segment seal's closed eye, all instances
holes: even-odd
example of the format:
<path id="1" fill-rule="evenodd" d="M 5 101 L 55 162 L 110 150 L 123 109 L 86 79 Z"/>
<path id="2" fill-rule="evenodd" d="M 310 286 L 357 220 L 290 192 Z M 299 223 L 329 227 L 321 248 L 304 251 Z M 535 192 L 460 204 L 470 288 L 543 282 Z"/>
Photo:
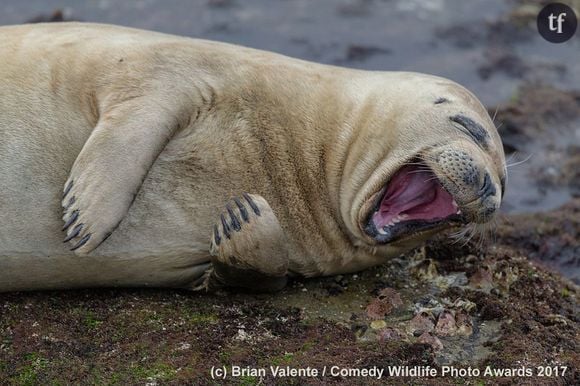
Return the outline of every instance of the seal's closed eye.
<path id="1" fill-rule="evenodd" d="M 489 136 L 486 130 L 481 125 L 470 118 L 462 115 L 457 115 L 450 117 L 450 120 L 458 124 L 461 131 L 465 132 L 467 134 L 478 143 L 478 144 L 487 149 L 489 146 Z"/>

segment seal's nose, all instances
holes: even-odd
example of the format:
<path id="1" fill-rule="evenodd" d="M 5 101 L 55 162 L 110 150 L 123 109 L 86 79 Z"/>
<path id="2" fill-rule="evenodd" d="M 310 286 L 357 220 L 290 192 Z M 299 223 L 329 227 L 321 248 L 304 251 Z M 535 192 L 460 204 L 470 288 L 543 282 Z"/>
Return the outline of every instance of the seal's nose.
<path id="1" fill-rule="evenodd" d="M 485 174 L 483 183 L 481 187 L 478 192 L 481 200 L 483 201 L 487 199 L 488 197 L 493 196 L 496 194 L 496 189 L 494 184 L 492 183 L 491 178 L 488 172 L 485 173 Z"/>
<path id="2" fill-rule="evenodd" d="M 497 191 L 496 187 L 491 178 L 488 172 L 486 170 L 484 177 L 483 182 L 478 192 L 480 198 L 481 206 L 480 213 L 484 218 L 492 216 L 499 208 L 499 199 L 497 196 Z"/>

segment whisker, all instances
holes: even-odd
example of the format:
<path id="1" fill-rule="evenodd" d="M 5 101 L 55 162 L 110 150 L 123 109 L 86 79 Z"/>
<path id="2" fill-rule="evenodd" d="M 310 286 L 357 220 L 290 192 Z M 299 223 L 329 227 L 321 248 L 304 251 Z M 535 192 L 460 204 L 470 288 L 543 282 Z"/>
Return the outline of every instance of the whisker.
<path id="1" fill-rule="evenodd" d="M 526 159 L 512 164 L 506 164 L 506 167 L 509 168 L 513 167 L 518 166 L 528 161 L 531 157 L 531 156 Z"/>
<path id="2" fill-rule="evenodd" d="M 416 170 L 412 170 L 414 171 L 409 172 L 409 174 L 418 173 L 427 171 L 431 171 L 432 170 L 427 167 L 423 167 L 423 168 L 420 167 Z"/>
<path id="3" fill-rule="evenodd" d="M 499 109 L 499 105 L 497 105 L 494 113 L 492 118 L 492 122 L 494 122 L 495 124 L 495 120 Z"/>
<path id="4" fill-rule="evenodd" d="M 533 154 L 530 154 L 523 160 L 512 163 L 511 164 L 506 162 L 506 167 L 508 168 L 521 165 L 522 164 L 530 160 Z"/>
<path id="5" fill-rule="evenodd" d="M 425 167 L 427 166 L 423 163 L 425 162 L 406 162 L 405 165 L 414 166 L 425 166 Z"/>
<path id="6" fill-rule="evenodd" d="M 471 224 L 468 224 L 463 228 L 455 232 L 450 235 L 453 240 L 452 242 L 453 244 L 457 244 L 463 241 L 463 243 L 461 243 L 462 248 L 463 247 L 469 243 L 473 237 L 474 233 L 474 225 L 470 223 Z"/>

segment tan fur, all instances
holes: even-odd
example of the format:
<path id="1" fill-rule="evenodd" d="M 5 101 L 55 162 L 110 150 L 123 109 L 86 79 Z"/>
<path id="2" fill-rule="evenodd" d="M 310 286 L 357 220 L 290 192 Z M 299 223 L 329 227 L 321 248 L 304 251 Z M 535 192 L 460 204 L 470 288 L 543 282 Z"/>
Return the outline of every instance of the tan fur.
<path id="1" fill-rule="evenodd" d="M 0 279 L 0 291 L 97 286 L 189 286 L 210 266 L 209 243 L 212 227 L 228 198 L 245 191 L 265 197 L 286 235 L 290 272 L 310 276 L 356 271 L 380 263 L 420 243 L 427 234 L 386 246 L 377 246 L 363 233 L 360 223 L 370 199 L 402 164 L 431 146 L 453 143 L 472 152 L 479 166 L 489 169 L 496 186 L 505 166 L 501 144 L 487 112 L 469 92 L 448 80 L 421 74 L 397 72 L 368 72 L 321 65 L 237 46 L 113 26 L 79 23 L 4 26 L 0 28 Z M 94 237 L 75 254 L 63 240 L 61 197 L 66 181 L 76 179 L 72 191 L 83 222 Z M 457 133 L 447 116 L 460 112 L 476 117 L 493 134 L 493 151 L 483 152 Z M 433 105 L 438 97 L 448 98 L 454 103 Z M 109 230 L 113 234 L 100 245 Z"/>

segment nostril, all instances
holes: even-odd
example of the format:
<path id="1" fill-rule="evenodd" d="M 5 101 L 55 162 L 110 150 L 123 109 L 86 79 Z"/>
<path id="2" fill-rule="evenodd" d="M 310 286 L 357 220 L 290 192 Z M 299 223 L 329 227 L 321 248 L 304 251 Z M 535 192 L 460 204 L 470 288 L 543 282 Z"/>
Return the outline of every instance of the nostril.
<path id="1" fill-rule="evenodd" d="M 482 187 L 480 189 L 480 194 L 481 194 L 488 190 L 491 184 L 491 179 L 489 175 L 490 174 L 486 172 L 483 183 Z"/>
<path id="2" fill-rule="evenodd" d="M 492 196 L 496 194 L 496 189 L 494 185 L 491 180 L 490 174 L 486 172 L 484 179 L 483 184 L 479 191 L 479 196 L 480 194 L 481 199 L 485 199 L 489 196 Z"/>

